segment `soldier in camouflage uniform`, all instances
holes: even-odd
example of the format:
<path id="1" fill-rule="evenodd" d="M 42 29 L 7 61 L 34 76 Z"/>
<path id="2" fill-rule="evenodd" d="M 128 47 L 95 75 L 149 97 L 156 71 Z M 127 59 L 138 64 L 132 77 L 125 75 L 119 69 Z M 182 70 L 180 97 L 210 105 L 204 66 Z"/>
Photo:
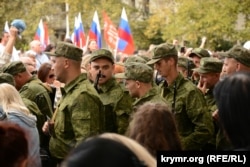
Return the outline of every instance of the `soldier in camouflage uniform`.
<path id="1" fill-rule="evenodd" d="M 192 71 L 195 67 L 195 65 L 192 60 L 188 57 L 184 56 L 179 56 L 178 59 L 177 68 L 179 72 L 183 75 L 183 77 L 188 79 L 191 80 L 192 78 L 191 79 L 192 75 L 193 71 Z"/>
<path id="2" fill-rule="evenodd" d="M 153 77 L 153 69 L 147 65 L 142 63 L 132 62 L 128 63 L 126 63 L 125 68 L 125 72 L 120 74 L 119 78 L 121 78 L 126 79 L 125 84 L 125 86 L 128 90 L 131 96 L 132 97 L 137 99 L 132 103 L 133 107 L 133 111 L 134 109 L 135 113 L 138 107 L 146 102 L 154 102 L 163 103 L 167 104 L 167 102 L 164 98 L 160 96 L 158 89 L 152 85 Z"/>
<path id="3" fill-rule="evenodd" d="M 213 112 L 217 109 L 216 103 L 213 94 L 213 89 L 217 82 L 219 81 L 223 63 L 222 62 L 221 60 L 211 57 L 206 57 L 201 59 L 200 66 L 199 68 L 195 68 L 194 71 L 199 73 L 200 77 L 200 78 L 199 82 L 197 86 L 202 92 L 203 93 L 207 103 L 209 111 L 212 113 Z"/>
<path id="4" fill-rule="evenodd" d="M 161 94 L 168 102 L 172 104 L 172 111 L 175 115 L 175 118 L 183 147 L 186 150 L 201 150 L 204 145 L 210 140 L 213 134 L 214 129 L 211 115 L 208 111 L 205 100 L 202 94 L 198 88 L 190 81 L 182 76 L 177 70 L 177 62 L 178 60 L 177 51 L 174 45 L 168 44 L 162 44 L 154 48 L 152 60 L 147 63 L 149 64 L 153 64 L 160 75 L 165 78 L 165 81 L 160 84 Z"/>
<path id="5" fill-rule="evenodd" d="M 217 82 L 219 82 L 221 70 L 222 70 L 222 65 L 223 65 L 222 61 L 216 58 L 210 57 L 205 57 L 201 59 L 199 68 L 195 68 L 194 71 L 199 73 L 200 79 L 198 85 L 196 86 L 200 89 L 204 96 L 208 107 L 208 109 L 211 114 L 217 110 L 217 107 L 215 99 L 213 93 L 213 89 L 215 86 Z M 215 131 L 213 139 L 210 141 L 208 143 L 204 148 L 204 149 L 215 150 L 216 148 L 216 141 L 215 143 L 216 136 L 217 131 L 218 133 L 218 128 L 219 128 L 216 123 L 218 122 L 214 122 L 215 127 Z"/>
<path id="6" fill-rule="evenodd" d="M 64 88 L 61 88 L 62 96 L 60 102 L 59 102 L 49 126 L 47 121 L 43 128 L 45 132 L 49 130 L 52 137 L 51 138 L 49 147 L 51 154 L 58 164 L 61 162 L 69 152 L 69 151 L 84 140 L 91 136 L 96 135 L 102 132 L 103 120 L 101 111 L 102 105 L 98 95 L 93 87 L 87 79 L 87 77 L 85 74 L 81 74 L 81 70 L 82 50 L 72 44 L 65 42 L 58 42 L 56 47 L 55 52 L 50 54 L 52 62 L 52 68 L 54 71 L 57 80 L 65 84 Z"/>
<path id="7" fill-rule="evenodd" d="M 225 77 L 233 74 L 236 72 L 244 72 L 242 71 L 250 72 L 250 50 L 247 49 L 239 45 L 235 45 L 223 56 L 225 56 L 224 63 L 222 69 L 222 71 L 225 76 Z M 232 145 L 228 143 L 227 137 L 225 137 L 224 133 L 220 128 L 218 134 L 217 132 L 216 141 L 216 146 L 218 150 L 227 150 L 232 148 Z M 216 114 L 214 114 L 218 121 L 219 121 L 218 115 L 218 111 Z"/>
<path id="8" fill-rule="evenodd" d="M 103 49 L 98 49 L 100 50 L 93 51 L 90 60 L 90 71 L 89 69 L 90 78 L 94 84 L 99 93 L 101 100 L 105 107 L 105 131 L 112 132 L 116 132 L 120 134 L 124 134 L 128 126 L 129 122 L 129 118 L 132 111 L 131 105 L 133 100 L 126 91 L 122 88 L 120 84 L 118 84 L 113 76 L 114 70 L 114 58 L 112 54 L 109 50 Z M 97 80 L 97 76 L 100 72 L 98 82 Z"/>
<path id="9" fill-rule="evenodd" d="M 44 134 L 42 131 L 42 127 L 44 123 L 47 119 L 47 117 L 51 117 L 53 112 L 52 109 L 52 103 L 50 99 L 50 97 L 46 89 L 43 84 L 36 76 L 32 76 L 26 69 L 25 65 L 20 61 L 13 61 L 13 62 L 6 64 L 2 67 L 2 71 L 10 74 L 14 77 L 15 81 L 15 86 L 18 91 L 19 89 L 19 92 L 25 104 L 32 114 L 34 114 L 37 118 L 37 126 L 40 138 L 40 147 L 48 151 L 49 136 Z"/>

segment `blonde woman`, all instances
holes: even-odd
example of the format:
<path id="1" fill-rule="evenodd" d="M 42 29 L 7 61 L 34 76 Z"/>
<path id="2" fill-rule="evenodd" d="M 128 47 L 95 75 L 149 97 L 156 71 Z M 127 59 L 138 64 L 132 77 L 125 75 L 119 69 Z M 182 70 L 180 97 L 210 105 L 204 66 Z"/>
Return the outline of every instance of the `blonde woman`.
<path id="1" fill-rule="evenodd" d="M 74 149 L 71 152 L 63 163 L 63 167 L 92 167 L 94 166 L 107 167 L 156 167 L 156 160 L 147 152 L 148 151 L 135 141 L 124 136 L 118 134 L 112 133 L 105 133 L 96 137 L 90 138 L 84 141 Z"/>
<path id="2" fill-rule="evenodd" d="M 29 110 L 27 109 L 22 100 L 21 97 L 15 87 L 9 84 L 3 83 L 4 84 L 0 84 L 0 120 L 3 121 L 8 121 L 17 124 L 26 131 L 28 136 L 29 158 L 27 167 L 40 167 L 41 165 L 41 161 L 39 151 L 39 138 L 38 131 L 36 127 L 36 117 L 30 114 Z"/>

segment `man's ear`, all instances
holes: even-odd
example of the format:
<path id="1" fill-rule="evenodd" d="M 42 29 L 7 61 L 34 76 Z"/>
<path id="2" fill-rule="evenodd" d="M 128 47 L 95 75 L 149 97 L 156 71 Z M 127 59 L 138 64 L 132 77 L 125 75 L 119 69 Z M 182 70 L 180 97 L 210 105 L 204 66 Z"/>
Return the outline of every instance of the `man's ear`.
<path id="1" fill-rule="evenodd" d="M 136 81 L 136 87 L 139 88 L 141 87 L 141 83 L 138 81 Z"/>
<path id="2" fill-rule="evenodd" d="M 67 68 L 70 66 L 71 62 L 69 59 L 65 58 L 64 59 L 64 67 Z"/>

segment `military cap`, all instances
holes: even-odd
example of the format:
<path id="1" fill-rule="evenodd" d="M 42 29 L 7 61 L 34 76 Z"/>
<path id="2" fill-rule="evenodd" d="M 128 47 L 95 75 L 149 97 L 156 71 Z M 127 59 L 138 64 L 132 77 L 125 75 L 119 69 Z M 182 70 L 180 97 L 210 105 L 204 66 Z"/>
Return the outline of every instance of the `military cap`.
<path id="1" fill-rule="evenodd" d="M 0 73 L 0 84 L 3 83 L 7 83 L 12 85 L 15 86 L 15 82 L 14 78 L 11 74 L 5 73 Z"/>
<path id="2" fill-rule="evenodd" d="M 153 78 L 153 69 L 147 65 L 142 63 L 134 62 L 130 62 L 132 63 L 128 63 L 125 67 L 125 72 L 120 74 L 115 77 L 117 78 L 121 78 L 126 79 L 135 80 L 146 83 L 152 82 Z"/>
<path id="3" fill-rule="evenodd" d="M 106 49 L 100 49 L 93 51 L 91 55 L 90 62 L 91 62 L 97 59 L 101 58 L 105 58 L 109 59 L 113 64 L 114 62 L 114 57 L 111 52 L 112 51 L 110 51 Z"/>
<path id="4" fill-rule="evenodd" d="M 229 55 L 226 57 L 233 58 L 242 64 L 248 67 L 250 67 L 250 51 L 247 49 L 239 45 L 236 45 L 229 50 L 227 55 Z"/>
<path id="5" fill-rule="evenodd" d="M 172 56 L 178 56 L 178 52 L 174 45 L 166 43 L 162 44 L 161 44 L 155 47 L 152 52 L 153 52 L 153 54 L 152 59 L 148 62 L 146 63 L 149 64 L 153 64 L 157 62 L 163 58 L 166 58 Z"/>
<path id="6" fill-rule="evenodd" d="M 8 73 L 14 76 L 19 73 L 25 72 L 26 70 L 26 68 L 24 64 L 20 61 L 15 61 L 8 63 L 3 66 L 1 70 L 1 72 L 6 73 Z"/>
<path id="7" fill-rule="evenodd" d="M 177 65 L 180 67 L 182 67 L 186 69 L 190 69 L 191 70 L 195 68 L 195 65 L 191 59 L 185 56 L 180 56 L 178 57 L 178 61 Z"/>
<path id="8" fill-rule="evenodd" d="M 206 58 L 202 58 L 200 62 L 200 67 L 198 68 L 193 69 L 199 73 L 203 73 L 201 74 L 208 73 L 220 73 L 222 69 L 223 64 L 221 60 L 211 57 L 204 57 Z"/>
<path id="9" fill-rule="evenodd" d="M 194 48 L 191 52 L 189 56 L 190 57 L 192 57 L 196 55 L 197 56 L 201 58 L 206 57 L 210 57 L 210 55 L 208 51 L 202 48 Z"/>
<path id="10" fill-rule="evenodd" d="M 44 53 L 51 56 L 62 57 L 63 57 L 71 59 L 78 61 L 82 61 L 82 57 L 83 51 L 82 49 L 68 42 L 58 42 L 55 48 L 55 51 L 53 52 L 46 52 Z"/>
<path id="11" fill-rule="evenodd" d="M 131 56 L 129 57 L 128 57 L 124 63 L 118 62 L 116 64 L 124 66 L 126 66 L 126 64 L 133 62 L 146 63 L 147 61 L 141 57 L 139 56 Z"/>

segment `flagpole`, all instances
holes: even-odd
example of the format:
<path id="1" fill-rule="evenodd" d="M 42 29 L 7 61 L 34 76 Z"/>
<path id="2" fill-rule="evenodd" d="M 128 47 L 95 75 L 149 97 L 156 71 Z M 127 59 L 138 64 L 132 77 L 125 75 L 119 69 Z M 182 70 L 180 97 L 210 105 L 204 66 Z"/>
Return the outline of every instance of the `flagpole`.
<path id="1" fill-rule="evenodd" d="M 66 0 L 65 4 L 66 10 L 66 34 L 65 38 L 70 38 L 69 33 L 69 19 L 68 15 L 69 9 L 69 4 L 67 2 L 67 0 Z"/>

